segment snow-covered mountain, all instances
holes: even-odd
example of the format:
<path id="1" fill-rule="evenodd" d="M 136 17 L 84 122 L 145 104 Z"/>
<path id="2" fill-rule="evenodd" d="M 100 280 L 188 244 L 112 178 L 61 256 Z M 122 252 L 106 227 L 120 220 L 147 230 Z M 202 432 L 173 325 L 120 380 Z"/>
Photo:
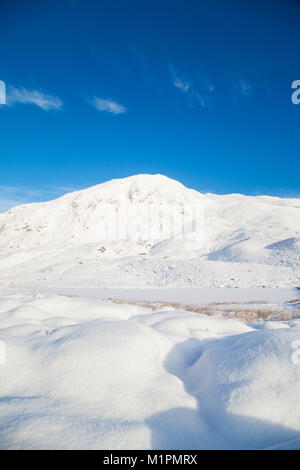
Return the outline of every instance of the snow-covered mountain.
<path id="1" fill-rule="evenodd" d="M 224 286 L 299 285 L 300 265 L 300 199 L 287 199 L 265 196 L 250 197 L 237 194 L 225 195 L 202 194 L 162 175 L 135 175 L 124 179 L 114 180 L 83 190 L 67 194 L 53 201 L 18 206 L 0 215 L 0 282 L 23 284 L 30 282 L 71 285 L 80 282 L 102 285 L 132 286 L 137 285 Z M 193 245 L 187 244 L 191 239 L 196 241 Z"/>
<path id="2" fill-rule="evenodd" d="M 221 196 L 199 193 L 163 176 L 140 175 L 120 180 L 116 180 L 64 196 L 51 202 L 21 206 L 0 215 L 0 408 L 2 427 L 0 442 L 3 449 L 183 449 L 299 449 L 300 441 L 299 295 L 300 291 L 291 288 L 300 285 L 300 200 L 236 195 Z M 290 288 L 284 289 L 252 289 L 261 286 Z M 221 287 L 244 287 L 248 289 L 218 289 Z"/>

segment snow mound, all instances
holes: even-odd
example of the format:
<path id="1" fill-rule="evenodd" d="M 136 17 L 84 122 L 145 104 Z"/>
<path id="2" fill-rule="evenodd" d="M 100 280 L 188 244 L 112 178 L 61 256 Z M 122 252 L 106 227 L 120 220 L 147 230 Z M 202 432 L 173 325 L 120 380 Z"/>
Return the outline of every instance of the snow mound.
<path id="1" fill-rule="evenodd" d="M 199 405 L 206 409 L 206 415 L 217 434 L 221 435 L 220 446 L 233 449 L 248 448 L 265 448 L 272 447 L 275 441 L 282 447 L 288 446 L 297 436 L 297 445 L 300 445 L 299 401 L 300 397 L 300 368 L 295 366 L 291 358 L 293 341 L 298 339 L 298 332 L 287 329 L 276 329 L 246 333 L 207 348 L 200 357 L 196 363 L 192 365 L 184 377 L 187 391 L 197 398 Z M 230 433 L 226 435 L 226 430 L 231 429 Z M 295 414 L 289 412 L 296 409 Z"/>
<path id="2" fill-rule="evenodd" d="M 208 260 L 228 262 L 231 263 L 235 262 L 264 264 L 269 265 L 282 265 L 295 267 L 299 267 L 300 253 L 300 248 L 299 239 L 291 238 L 267 245 L 265 245 L 266 239 L 259 237 L 252 237 L 235 242 L 228 245 L 221 249 L 211 253 L 207 257 Z"/>
<path id="3" fill-rule="evenodd" d="M 0 296 L 0 340 L 5 343 L 6 361 L 0 364 L 0 407 L 1 417 L 0 442 L 3 449 L 245 449 L 275 448 L 286 449 L 300 448 L 300 367 L 296 348 L 300 337 L 300 321 L 260 323 L 249 325 L 238 321 L 211 317 L 181 310 L 157 308 L 153 311 L 137 305 L 117 304 L 89 297 L 36 294 L 9 292 Z"/>

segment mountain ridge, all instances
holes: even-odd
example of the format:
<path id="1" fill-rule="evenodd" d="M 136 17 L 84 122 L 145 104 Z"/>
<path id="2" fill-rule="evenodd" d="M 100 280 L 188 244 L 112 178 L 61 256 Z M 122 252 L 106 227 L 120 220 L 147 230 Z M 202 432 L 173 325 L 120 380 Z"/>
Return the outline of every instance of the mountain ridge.
<path id="1" fill-rule="evenodd" d="M 29 260 L 23 272 L 30 272 L 30 260 L 38 258 L 45 261 L 42 269 L 51 269 L 45 259 L 61 260 L 61 267 L 66 264 L 65 257 L 69 252 L 68 265 L 79 264 L 78 253 L 84 262 L 91 261 L 90 274 L 103 267 L 104 259 L 124 259 L 134 256 L 136 269 L 140 269 L 140 257 L 145 256 L 145 265 L 152 263 L 154 259 L 160 260 L 160 272 L 164 270 L 164 259 L 182 260 L 187 274 L 194 261 L 198 278 L 203 270 L 227 270 L 246 269 L 246 265 L 261 266 L 276 266 L 283 279 L 285 270 L 290 270 L 286 277 L 298 285 L 300 261 L 300 199 L 291 199 L 268 196 L 220 195 L 201 193 L 163 175 L 135 175 L 121 179 L 116 179 L 85 189 L 69 193 L 51 201 L 17 206 L 0 215 L 0 260 L 3 268 L 0 272 L 0 278 L 7 278 L 4 268 L 20 267 Z M 200 233 L 203 240 L 188 250 L 186 239 Z M 203 211 L 201 222 L 193 232 L 195 209 Z M 157 235 L 157 229 L 168 225 L 173 224 L 168 236 L 163 230 Z M 122 238 L 112 230 L 115 223 L 122 232 Z M 153 220 L 149 215 L 154 208 L 157 213 Z M 186 228 L 181 227 L 183 219 L 187 221 Z M 124 280 L 128 270 L 124 269 Z M 122 213 L 124 206 L 127 211 Z M 208 275 L 213 278 L 213 272 Z M 155 232 L 155 237 L 150 235 Z"/>

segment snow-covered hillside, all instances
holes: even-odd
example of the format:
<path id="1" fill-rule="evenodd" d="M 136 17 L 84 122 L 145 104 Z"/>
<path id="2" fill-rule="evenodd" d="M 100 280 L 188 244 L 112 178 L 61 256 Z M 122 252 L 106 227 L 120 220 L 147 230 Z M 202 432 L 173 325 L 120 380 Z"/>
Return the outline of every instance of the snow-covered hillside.
<path id="1" fill-rule="evenodd" d="M 241 449 L 264 448 L 296 449 L 300 446 L 299 290 L 294 288 L 300 285 L 300 200 L 236 195 L 221 196 L 199 193 L 161 175 L 138 175 L 69 194 L 50 202 L 16 207 L 0 215 L 0 449 L 130 449 L 134 448 L 175 449 Z M 242 287 L 246 289 L 222 289 L 222 287 Z"/>
<path id="2" fill-rule="evenodd" d="M 202 194 L 162 175 L 137 175 L 123 179 L 114 180 L 80 191 L 70 193 L 50 202 L 18 206 L 0 215 L 0 286 L 19 285 L 75 286 L 84 284 L 88 286 L 131 287 L 158 286 L 237 287 L 287 287 L 300 285 L 300 200 L 264 196 L 252 197 L 234 194 L 222 196 L 210 194 Z"/>

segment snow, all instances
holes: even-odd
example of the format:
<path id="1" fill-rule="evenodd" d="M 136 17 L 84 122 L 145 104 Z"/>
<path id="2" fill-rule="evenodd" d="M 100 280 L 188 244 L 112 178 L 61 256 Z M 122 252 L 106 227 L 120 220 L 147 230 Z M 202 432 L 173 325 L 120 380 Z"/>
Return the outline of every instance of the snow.
<path id="1" fill-rule="evenodd" d="M 228 195 L 203 194 L 185 187 L 180 183 L 161 175 L 135 175 L 121 180 L 114 180 L 80 191 L 67 194 L 53 201 L 18 206 L 0 215 L 0 286 L 5 287 L 118 287 L 134 288 L 153 287 L 224 287 L 255 288 L 299 287 L 300 267 L 300 199 L 261 196 L 253 197 L 236 194 Z"/>
<path id="2" fill-rule="evenodd" d="M 136 175 L 131 177 L 112 181 L 69 194 L 50 202 L 18 206 L 0 215 L 0 448 L 8 449 L 300 449 L 300 292 L 299 288 L 300 268 L 300 200 L 260 196 L 202 194 L 162 175 Z"/>
<path id="3" fill-rule="evenodd" d="M 140 301 L 177 302 L 183 304 L 189 304 L 193 305 L 206 304 L 214 302 L 252 302 L 256 301 L 263 302 L 271 302 L 275 304 L 282 304 L 291 300 L 300 298 L 300 290 L 293 288 L 264 288 L 266 289 L 256 288 L 223 289 L 219 288 L 177 288 L 143 288 L 145 289 L 137 288 L 88 288 L 84 287 L 78 288 L 41 288 L 40 291 L 46 293 L 54 293 L 58 292 L 67 295 L 81 295 L 88 298 L 99 299 L 118 299 L 128 301 Z M 296 305 L 290 304 L 294 307 Z"/>
<path id="4" fill-rule="evenodd" d="M 0 367 L 0 446 L 5 449 L 217 449 L 233 449 L 272 448 L 291 449 L 300 448 L 300 365 L 292 360 L 294 342 L 300 339 L 300 320 L 262 322 L 247 324 L 234 319 L 218 318 L 159 305 L 153 310 L 139 305 L 119 304 L 101 298 L 91 292 L 85 295 L 80 292 L 68 294 L 24 290 L 2 290 L 0 298 L 1 339 L 5 344 L 7 360 Z M 281 295 L 281 300 L 286 299 L 286 292 Z"/>

